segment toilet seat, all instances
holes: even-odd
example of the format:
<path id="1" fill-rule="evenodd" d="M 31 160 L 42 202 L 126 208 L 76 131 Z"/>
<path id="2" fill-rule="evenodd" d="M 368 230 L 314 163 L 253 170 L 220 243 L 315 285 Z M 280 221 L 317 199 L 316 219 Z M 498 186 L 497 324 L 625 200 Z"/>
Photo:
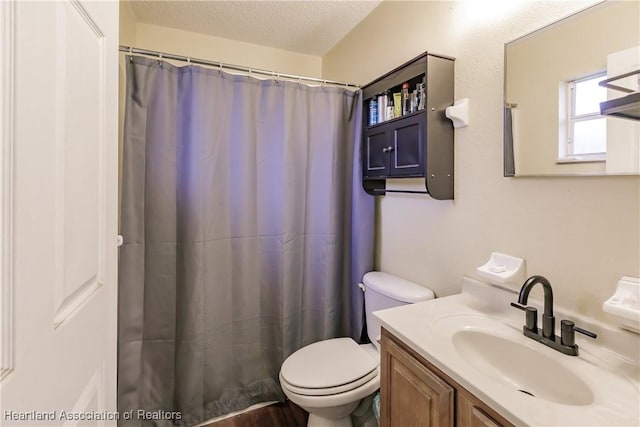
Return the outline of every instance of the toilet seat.
<path id="1" fill-rule="evenodd" d="M 321 388 L 307 388 L 297 387 L 289 383 L 284 380 L 284 385 L 290 391 L 299 395 L 314 396 L 325 396 L 348 392 L 361 386 L 376 378 L 378 375 L 378 370 L 374 369 L 372 372 L 352 382 L 335 387 Z M 283 380 L 281 376 L 281 383 Z"/>
<path id="2" fill-rule="evenodd" d="M 281 380 L 289 391 L 297 394 L 311 396 L 327 396 L 346 392 L 359 387 L 377 377 L 379 362 L 353 340 L 349 338 L 337 338 L 317 342 L 302 348 L 288 357 L 283 364 L 281 370 Z"/>

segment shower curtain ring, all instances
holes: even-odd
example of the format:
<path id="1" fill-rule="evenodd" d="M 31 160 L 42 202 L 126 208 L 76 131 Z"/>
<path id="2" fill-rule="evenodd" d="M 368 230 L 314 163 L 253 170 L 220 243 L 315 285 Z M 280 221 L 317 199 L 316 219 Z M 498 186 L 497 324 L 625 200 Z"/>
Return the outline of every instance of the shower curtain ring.
<path id="1" fill-rule="evenodd" d="M 190 65 L 191 65 L 191 58 L 189 57 L 187 57 L 187 64 Z"/>

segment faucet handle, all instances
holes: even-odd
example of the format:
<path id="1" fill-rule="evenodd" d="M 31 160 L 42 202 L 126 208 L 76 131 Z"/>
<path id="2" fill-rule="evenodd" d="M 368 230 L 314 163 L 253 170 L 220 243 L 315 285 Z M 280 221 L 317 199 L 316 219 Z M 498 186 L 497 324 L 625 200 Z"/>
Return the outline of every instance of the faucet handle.
<path id="1" fill-rule="evenodd" d="M 593 339 L 595 339 L 597 338 L 597 334 L 593 332 L 577 327 L 574 326 L 575 333 L 576 332 L 578 332 L 589 337 Z"/>
<path id="2" fill-rule="evenodd" d="M 568 320 L 561 320 L 561 341 L 562 345 L 575 346 L 575 332 L 581 333 L 593 339 L 597 338 L 596 334 L 590 331 L 575 326 L 575 322 Z"/>
<path id="3" fill-rule="evenodd" d="M 519 309 L 523 311 L 525 311 L 527 307 L 518 303 L 514 302 L 511 302 L 510 305 L 515 308 Z"/>
<path id="4" fill-rule="evenodd" d="M 526 315 L 525 328 L 536 333 L 538 332 L 537 323 L 537 309 L 533 307 L 525 306 L 511 301 L 510 305 L 521 310 L 525 311 Z"/>

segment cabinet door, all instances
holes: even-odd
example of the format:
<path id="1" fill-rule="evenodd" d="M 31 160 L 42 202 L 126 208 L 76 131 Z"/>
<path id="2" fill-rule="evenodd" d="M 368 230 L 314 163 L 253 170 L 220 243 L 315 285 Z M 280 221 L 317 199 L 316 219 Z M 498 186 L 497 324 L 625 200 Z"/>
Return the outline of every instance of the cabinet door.
<path id="1" fill-rule="evenodd" d="M 424 176 L 425 170 L 425 160 L 424 156 L 425 148 L 425 135 L 426 117 L 425 112 L 393 122 L 389 126 L 389 132 L 390 144 L 393 149 L 391 152 L 390 176 Z"/>
<path id="2" fill-rule="evenodd" d="M 382 125 L 366 130 L 364 138 L 365 138 L 364 145 L 365 150 L 364 154 L 365 162 L 364 175 L 367 177 L 380 177 L 388 175 L 389 151 L 388 125 Z"/>
<path id="3" fill-rule="evenodd" d="M 467 395 L 459 390 L 457 398 L 457 427 L 503 427 L 510 426 L 512 425 L 504 420 L 483 404 L 470 396 Z M 492 413 L 495 417 L 501 419 L 498 421 L 488 413 Z"/>
<path id="4" fill-rule="evenodd" d="M 454 427 L 454 389 L 426 367 L 412 355 L 393 341 L 383 333 L 382 345 L 381 410 L 381 427 L 407 427 L 411 426 L 430 427 Z"/>

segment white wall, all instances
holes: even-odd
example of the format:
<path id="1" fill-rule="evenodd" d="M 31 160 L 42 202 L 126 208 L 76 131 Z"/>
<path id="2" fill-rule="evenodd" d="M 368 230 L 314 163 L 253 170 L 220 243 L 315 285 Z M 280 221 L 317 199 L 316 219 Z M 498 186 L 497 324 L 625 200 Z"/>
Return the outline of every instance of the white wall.
<path id="1" fill-rule="evenodd" d="M 526 258 L 528 274 L 543 274 L 552 281 L 556 304 L 589 316 L 612 322 L 601 310 L 601 305 L 613 292 L 617 280 L 623 275 L 640 276 L 640 176 L 536 178 L 504 178 L 502 156 L 503 44 L 594 2 L 535 2 L 510 0 L 491 5 L 487 1 L 443 2 L 384 2 L 322 59 L 324 78 L 344 80 L 364 84 L 426 50 L 456 57 L 456 98 L 470 97 L 470 126 L 455 131 L 455 201 L 435 201 L 426 196 L 390 195 L 378 198 L 377 208 L 378 218 L 377 266 L 382 270 L 396 274 L 430 287 L 440 296 L 459 292 L 461 275 L 474 275 L 476 267 L 484 263 L 492 250 Z M 418 187 L 421 182 L 394 180 L 394 187 Z"/>
<path id="2" fill-rule="evenodd" d="M 218 61 L 226 63 L 291 74 L 313 77 L 321 77 L 321 60 L 320 56 L 307 55 L 264 46 L 165 27 L 142 23 L 136 23 L 136 47 L 153 50 Z"/>
<path id="3" fill-rule="evenodd" d="M 129 1 L 120 1 L 120 7 L 119 11 L 120 23 L 119 29 L 120 43 L 122 45 L 129 45 L 135 43 L 136 24 L 136 18 Z"/>

